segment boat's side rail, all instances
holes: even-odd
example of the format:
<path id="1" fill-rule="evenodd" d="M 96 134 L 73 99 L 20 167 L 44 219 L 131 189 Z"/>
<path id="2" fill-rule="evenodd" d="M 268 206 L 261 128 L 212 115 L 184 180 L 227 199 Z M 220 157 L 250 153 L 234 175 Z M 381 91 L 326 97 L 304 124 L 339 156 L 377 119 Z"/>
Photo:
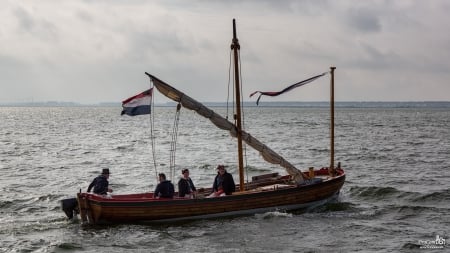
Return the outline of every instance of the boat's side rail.
<path id="1" fill-rule="evenodd" d="M 153 198 L 153 193 L 141 194 L 134 194 L 112 195 L 100 195 L 88 193 L 82 193 L 83 196 L 87 198 L 95 201 L 108 202 L 146 202 L 153 201 L 158 202 L 156 201 L 177 200 L 187 200 L 188 198 L 181 197 L 175 196 L 176 197 L 170 199 L 166 198 Z"/>
<path id="2" fill-rule="evenodd" d="M 306 187 L 308 184 L 300 186 L 292 182 L 292 179 L 290 175 L 284 176 L 277 176 L 275 175 L 271 177 L 264 177 L 246 184 L 246 190 L 242 192 L 236 192 L 232 195 L 240 195 L 266 191 L 274 191 L 285 188 Z M 99 195 L 91 193 L 80 193 L 83 197 L 94 201 L 103 202 L 158 202 L 170 200 L 180 201 L 189 200 L 191 198 L 179 197 L 175 194 L 174 198 L 169 199 L 165 198 L 154 198 L 152 192 L 147 193 L 131 194 L 109 195 Z M 200 188 L 197 194 L 197 198 L 205 198 L 211 193 L 212 189 L 210 188 Z M 322 168 L 322 169 L 314 171 L 316 176 L 328 176 L 328 168 Z M 338 177 L 346 175 L 342 169 L 337 169 Z M 331 180 L 336 179 L 336 177 L 330 177 L 325 180 Z M 239 189 L 238 185 L 236 188 Z"/>

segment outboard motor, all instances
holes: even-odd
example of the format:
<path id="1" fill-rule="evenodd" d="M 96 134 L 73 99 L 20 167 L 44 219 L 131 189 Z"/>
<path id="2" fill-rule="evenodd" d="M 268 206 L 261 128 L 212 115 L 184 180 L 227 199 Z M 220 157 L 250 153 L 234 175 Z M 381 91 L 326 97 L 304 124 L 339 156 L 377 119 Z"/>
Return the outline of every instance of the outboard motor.
<path id="1" fill-rule="evenodd" d="M 74 215 L 74 211 L 76 215 L 77 214 L 79 213 L 78 202 L 76 198 L 68 198 L 70 199 L 65 199 L 61 200 L 61 207 L 64 212 L 68 218 L 68 219 L 72 219 Z"/>

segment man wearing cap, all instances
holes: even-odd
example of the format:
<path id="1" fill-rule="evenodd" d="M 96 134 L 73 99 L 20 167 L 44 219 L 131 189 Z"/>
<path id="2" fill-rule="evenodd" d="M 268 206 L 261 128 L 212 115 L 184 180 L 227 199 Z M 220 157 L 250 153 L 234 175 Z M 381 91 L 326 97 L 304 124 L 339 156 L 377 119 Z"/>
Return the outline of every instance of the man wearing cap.
<path id="1" fill-rule="evenodd" d="M 215 197 L 227 195 L 231 195 L 235 190 L 235 183 L 233 178 L 231 174 L 227 172 L 224 165 L 218 165 L 217 168 L 218 173 L 214 180 L 213 187 L 213 193 L 209 196 L 211 197 Z"/>
<path id="2" fill-rule="evenodd" d="M 88 187 L 87 192 L 90 192 L 93 187 L 93 191 L 95 194 L 106 195 L 107 193 L 108 192 L 112 192 L 112 188 L 108 188 L 109 183 L 108 180 L 110 173 L 108 168 L 106 168 L 102 170 L 102 174 L 95 178 Z"/>

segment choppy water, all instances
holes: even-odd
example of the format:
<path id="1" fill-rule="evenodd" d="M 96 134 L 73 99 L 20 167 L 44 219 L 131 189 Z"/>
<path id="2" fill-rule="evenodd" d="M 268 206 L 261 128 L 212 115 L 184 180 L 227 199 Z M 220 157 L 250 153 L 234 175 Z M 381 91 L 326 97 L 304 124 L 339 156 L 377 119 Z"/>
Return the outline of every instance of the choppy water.
<path id="1" fill-rule="evenodd" d="M 126 225 L 83 227 L 77 222 L 67 222 L 60 208 L 59 200 L 73 196 L 79 189 L 86 190 L 87 186 L 103 167 L 109 167 L 113 172 L 110 181 L 116 193 L 129 193 L 153 190 L 156 182 L 150 147 L 149 116 L 131 117 L 119 116 L 120 108 L 108 107 L 0 107 L 0 252 L 242 252 L 400 252 L 422 251 L 420 240 L 434 240 L 438 235 L 448 241 L 443 252 L 450 249 L 450 108 L 338 108 L 336 115 L 336 160 L 341 162 L 347 174 L 347 179 L 338 201 L 315 209 L 286 214 L 279 212 L 223 219 L 203 220 L 185 223 L 158 225 Z M 248 108 L 245 114 L 247 130 L 300 168 L 327 166 L 328 162 L 328 112 L 326 108 L 260 108 Z M 219 163 L 227 164 L 229 172 L 236 172 L 235 141 L 225 132 L 218 129 L 192 112 L 183 110 L 181 114 L 176 159 L 177 169 L 175 181 L 181 167 L 188 167 L 197 186 L 209 187 L 214 176 L 214 167 Z M 156 108 L 154 132 L 156 145 L 157 170 L 169 174 L 169 150 L 174 117 L 174 108 Z M 282 170 L 264 162 L 255 151 L 247 150 L 247 176 Z M 222 114 L 225 108 L 214 108 Z"/>

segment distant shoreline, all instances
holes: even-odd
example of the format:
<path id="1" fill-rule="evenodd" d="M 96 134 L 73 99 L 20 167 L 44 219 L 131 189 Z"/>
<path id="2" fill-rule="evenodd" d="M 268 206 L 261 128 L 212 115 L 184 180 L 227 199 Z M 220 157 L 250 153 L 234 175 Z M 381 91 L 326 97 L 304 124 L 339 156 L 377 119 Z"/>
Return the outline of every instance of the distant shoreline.
<path id="1" fill-rule="evenodd" d="M 341 102 L 335 102 L 335 107 L 340 108 L 450 108 L 450 101 L 422 101 L 418 102 L 414 101 L 400 102 L 393 101 L 389 102 L 359 102 L 343 101 Z M 84 104 L 72 102 L 60 102 L 50 101 L 48 102 L 11 103 L 0 103 L 0 107 L 121 107 L 121 103 L 108 102 L 95 104 Z M 245 107 L 288 107 L 311 108 L 329 108 L 329 102 L 262 102 L 257 106 L 255 102 L 244 102 Z M 223 102 L 203 102 L 203 104 L 209 107 L 226 107 L 227 103 Z M 155 104 L 154 107 L 171 107 L 177 104 L 174 102 L 169 102 L 167 103 Z M 227 104 L 231 107 L 231 103 Z"/>

